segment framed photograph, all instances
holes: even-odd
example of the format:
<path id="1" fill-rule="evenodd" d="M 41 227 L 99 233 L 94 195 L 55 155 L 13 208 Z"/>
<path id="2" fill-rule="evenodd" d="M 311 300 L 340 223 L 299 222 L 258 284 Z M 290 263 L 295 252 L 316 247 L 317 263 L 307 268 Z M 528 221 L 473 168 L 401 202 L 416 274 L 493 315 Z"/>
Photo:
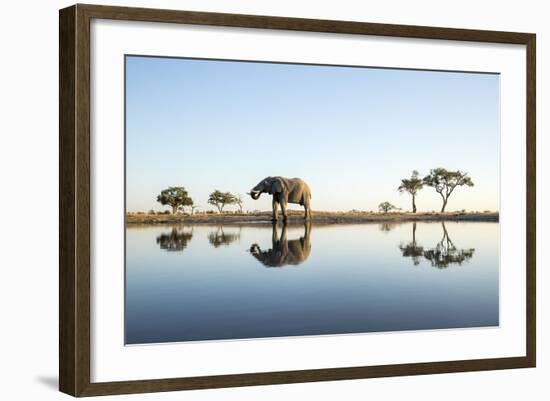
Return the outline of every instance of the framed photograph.
<path id="1" fill-rule="evenodd" d="M 75 5 L 60 11 L 60 390 L 74 396 L 84 396 L 535 367 L 535 34 L 86 5 Z"/>

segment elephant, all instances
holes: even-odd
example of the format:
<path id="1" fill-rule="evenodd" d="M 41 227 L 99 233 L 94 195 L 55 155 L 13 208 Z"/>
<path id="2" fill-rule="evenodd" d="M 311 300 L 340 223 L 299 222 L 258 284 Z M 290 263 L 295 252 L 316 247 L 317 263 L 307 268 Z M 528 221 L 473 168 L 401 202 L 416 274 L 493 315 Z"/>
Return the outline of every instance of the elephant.
<path id="1" fill-rule="evenodd" d="M 310 206 L 311 192 L 309 187 L 301 178 L 288 178 L 277 176 L 275 177 L 266 177 L 255 186 L 249 193 L 253 200 L 257 200 L 262 193 L 267 193 L 272 195 L 272 221 L 277 221 L 278 217 L 278 204 L 280 205 L 283 216 L 283 220 L 287 221 L 287 212 L 286 208 L 288 203 L 299 204 L 305 208 L 304 219 L 311 220 L 311 210 Z"/>
<path id="2" fill-rule="evenodd" d="M 286 224 L 283 223 L 281 237 L 279 240 L 278 233 L 277 224 L 273 222 L 272 231 L 272 248 L 268 250 L 262 250 L 257 243 L 250 246 L 250 252 L 255 258 L 267 267 L 282 267 L 288 265 L 298 265 L 305 261 L 309 256 L 311 251 L 310 237 L 311 227 L 311 223 L 308 221 L 304 223 L 305 229 L 304 236 L 294 240 L 287 240 L 286 229 Z"/>

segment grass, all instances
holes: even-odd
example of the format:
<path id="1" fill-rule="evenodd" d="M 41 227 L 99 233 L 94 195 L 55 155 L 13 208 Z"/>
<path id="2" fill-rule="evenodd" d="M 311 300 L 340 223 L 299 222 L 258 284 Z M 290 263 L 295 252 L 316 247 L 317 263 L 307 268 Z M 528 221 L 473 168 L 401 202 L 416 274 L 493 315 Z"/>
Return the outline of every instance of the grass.
<path id="1" fill-rule="evenodd" d="M 430 221 L 476 221 L 499 222 L 499 213 L 490 211 L 478 212 L 470 212 L 460 211 L 440 213 L 436 212 L 421 212 L 417 213 L 405 212 L 396 212 L 382 213 L 365 211 L 332 212 L 320 211 L 312 211 L 312 223 L 318 223 L 329 224 L 375 222 Z M 265 222 L 271 219 L 271 211 L 240 213 L 226 213 L 220 214 L 214 213 L 176 214 L 177 215 L 158 213 L 127 213 L 126 224 L 168 224 L 189 223 L 198 224 L 203 223 L 207 224 L 220 223 L 227 224 L 249 222 Z M 303 211 L 289 210 L 288 215 L 289 222 L 299 222 L 303 220 Z M 279 220 L 283 218 L 279 212 Z"/>

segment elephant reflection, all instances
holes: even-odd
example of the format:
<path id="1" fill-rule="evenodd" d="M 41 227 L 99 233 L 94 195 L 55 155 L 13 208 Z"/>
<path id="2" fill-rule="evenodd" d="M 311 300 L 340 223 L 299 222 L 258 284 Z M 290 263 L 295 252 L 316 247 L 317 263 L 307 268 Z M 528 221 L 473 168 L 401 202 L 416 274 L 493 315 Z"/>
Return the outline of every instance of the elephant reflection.
<path id="1" fill-rule="evenodd" d="M 223 245 L 227 246 L 240 238 L 240 228 L 238 233 L 228 233 L 224 232 L 223 226 L 219 226 L 217 230 L 209 233 L 208 238 L 210 244 L 217 248 Z"/>
<path id="2" fill-rule="evenodd" d="M 174 227 L 171 232 L 167 233 L 163 233 L 156 238 L 157 245 L 159 243 L 160 248 L 169 251 L 183 251 L 187 246 L 193 235 L 193 232 L 185 231 L 181 231 Z"/>
<path id="3" fill-rule="evenodd" d="M 298 239 L 291 240 L 287 240 L 287 235 L 286 233 L 287 225 L 283 223 L 281 236 L 279 239 L 277 225 L 275 222 L 272 227 L 272 248 L 267 250 L 262 250 L 257 243 L 250 246 L 250 252 L 255 258 L 267 267 L 281 267 L 289 265 L 298 265 L 305 261 L 309 256 L 311 251 L 310 237 L 311 229 L 311 224 L 308 220 L 304 225 L 304 235 Z"/>
<path id="4" fill-rule="evenodd" d="M 439 269 L 443 269 L 453 265 L 460 265 L 472 258 L 475 250 L 474 248 L 462 249 L 458 249 L 454 244 L 450 238 L 444 222 L 441 222 L 443 233 L 442 239 L 432 248 L 425 248 L 416 243 L 416 223 L 413 223 L 412 240 L 409 244 L 399 246 L 403 257 L 410 257 L 415 265 L 419 264 L 422 257 L 430 262 L 431 266 Z"/>
<path id="5" fill-rule="evenodd" d="M 475 250 L 474 248 L 464 249 L 457 249 L 450 238 L 446 229 L 444 222 L 441 222 L 443 230 L 443 236 L 440 242 L 433 248 L 424 251 L 424 257 L 431 262 L 432 266 L 440 269 L 447 268 L 449 265 L 456 264 L 460 265 L 472 258 Z"/>

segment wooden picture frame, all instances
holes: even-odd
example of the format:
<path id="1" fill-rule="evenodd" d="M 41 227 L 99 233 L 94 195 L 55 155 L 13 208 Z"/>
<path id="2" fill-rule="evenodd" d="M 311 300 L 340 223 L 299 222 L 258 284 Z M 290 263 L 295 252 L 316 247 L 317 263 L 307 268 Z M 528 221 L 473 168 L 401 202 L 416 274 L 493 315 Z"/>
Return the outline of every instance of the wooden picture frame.
<path id="1" fill-rule="evenodd" d="M 535 102 L 535 48 L 536 38 L 534 34 L 355 22 L 166 10 L 86 5 L 79 4 L 60 10 L 59 18 L 60 38 L 59 113 L 60 135 L 59 250 L 60 254 L 59 277 L 59 391 L 75 396 L 87 396 L 243 386 L 427 374 L 534 367 L 536 359 L 536 336 L 535 293 L 536 283 L 535 260 L 536 249 Z M 95 18 L 102 19 L 267 29 L 447 40 L 526 45 L 527 94 L 526 143 L 527 150 L 526 235 L 526 356 L 372 366 L 360 366 L 290 371 L 264 372 L 215 376 L 169 378 L 163 379 L 92 383 L 90 379 L 90 296 L 90 173 L 90 21 Z"/>

